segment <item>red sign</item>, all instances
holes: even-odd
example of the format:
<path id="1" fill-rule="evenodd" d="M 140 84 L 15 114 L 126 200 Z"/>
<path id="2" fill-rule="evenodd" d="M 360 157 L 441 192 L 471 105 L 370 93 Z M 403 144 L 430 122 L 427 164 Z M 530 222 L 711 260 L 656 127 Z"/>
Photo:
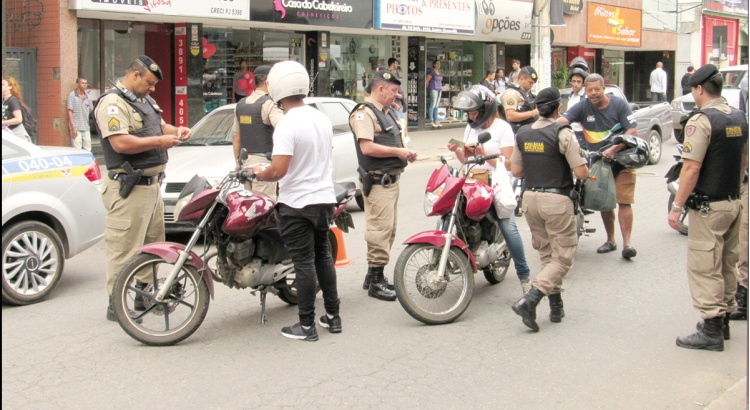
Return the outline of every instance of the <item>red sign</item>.
<path id="1" fill-rule="evenodd" d="M 188 49 L 186 27 L 186 23 L 177 23 L 175 26 L 175 125 L 188 127 L 187 93 L 187 55 Z"/>

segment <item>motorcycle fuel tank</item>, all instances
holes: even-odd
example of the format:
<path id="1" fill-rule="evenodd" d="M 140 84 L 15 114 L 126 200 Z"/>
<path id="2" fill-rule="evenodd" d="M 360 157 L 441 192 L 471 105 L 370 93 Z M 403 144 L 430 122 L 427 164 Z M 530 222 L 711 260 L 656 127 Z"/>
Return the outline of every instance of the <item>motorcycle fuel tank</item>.
<path id="1" fill-rule="evenodd" d="M 493 196 L 492 189 L 487 185 L 479 181 L 467 179 L 467 180 L 462 189 L 467 200 L 466 207 L 466 213 L 467 217 L 475 221 L 481 221 L 487 214 L 492 206 Z"/>
<path id="2" fill-rule="evenodd" d="M 257 191 L 250 191 L 242 189 L 228 194 L 226 198 L 226 202 L 229 212 L 229 214 L 223 224 L 222 229 L 225 233 L 237 238 L 247 238 L 255 236 L 260 231 L 277 226 L 277 221 L 273 212 L 275 203 L 273 200 L 264 194 Z"/>

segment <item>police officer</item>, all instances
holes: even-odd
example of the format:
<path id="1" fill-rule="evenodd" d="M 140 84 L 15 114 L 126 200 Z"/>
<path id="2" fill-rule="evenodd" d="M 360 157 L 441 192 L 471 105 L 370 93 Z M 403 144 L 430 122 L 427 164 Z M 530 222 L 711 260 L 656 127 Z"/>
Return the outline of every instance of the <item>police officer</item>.
<path id="1" fill-rule="evenodd" d="M 107 260 L 106 269 L 106 289 L 110 297 L 106 318 L 114 322 L 116 318 L 112 302 L 112 292 L 117 273 L 142 245 L 165 240 L 163 204 L 159 184 L 163 178 L 168 149 L 191 138 L 191 130 L 186 127 L 177 127 L 166 124 L 162 119 L 160 106 L 149 96 L 162 76 L 161 68 L 150 58 L 143 55 L 133 61 L 115 87 L 100 97 L 95 112 L 96 121 L 108 174 L 103 183 L 102 197 L 106 212 L 105 244 Z M 149 277 L 145 271 L 135 285 L 141 289 L 147 289 Z M 144 310 L 143 299 L 137 298 L 134 305 L 136 310 Z"/>
<path id="2" fill-rule="evenodd" d="M 563 303 L 561 297 L 562 280 L 572 265 L 577 246 L 575 208 L 571 195 L 574 185 L 572 174 L 581 181 L 588 176 L 587 161 L 571 128 L 554 122 L 559 116 L 561 96 L 556 88 L 546 88 L 537 95 L 536 102 L 540 117 L 535 123 L 520 127 L 511 159 L 511 171 L 515 177 L 525 177 L 526 189 L 524 200 L 524 212 L 535 246 L 539 250 L 542 269 L 533 281 L 530 291 L 512 306 L 513 311 L 522 317 L 523 323 L 536 332 L 540 329 L 536 322 L 536 307 L 545 295 L 550 299 L 550 322 L 559 323 L 564 316 Z"/>
<path id="3" fill-rule="evenodd" d="M 746 320 L 748 299 L 747 291 L 748 287 L 748 236 L 749 232 L 748 223 L 748 170 L 747 163 L 744 164 L 745 173 L 741 187 L 741 216 L 740 239 L 738 274 L 738 287 L 735 296 L 738 306 L 738 310 L 730 315 L 730 320 Z M 747 115 L 748 111 L 748 77 L 746 74 L 740 84 L 740 98 L 739 109 Z"/>
<path id="4" fill-rule="evenodd" d="M 254 70 L 255 84 L 255 89 L 251 95 L 239 100 L 235 108 L 235 116 L 233 128 L 233 147 L 235 159 L 238 160 L 241 148 L 245 148 L 249 155 L 245 163 L 249 169 L 258 164 L 270 164 L 270 159 L 273 148 L 273 135 L 274 129 L 284 114 L 270 97 L 268 91 L 267 77 L 271 69 L 269 65 L 261 65 Z M 274 200 L 276 200 L 277 182 L 258 181 L 246 184 L 247 189 L 251 188 L 264 193 Z M 236 169 L 240 170 L 239 161 Z"/>
<path id="5" fill-rule="evenodd" d="M 740 222 L 740 184 L 747 153 L 748 127 L 747 120 L 743 113 L 729 106 L 721 96 L 723 77 L 714 65 L 708 64 L 696 70 L 689 81 L 695 101 L 700 110 L 685 124 L 683 157 L 684 164 L 680 174 L 680 184 L 668 220 L 670 227 L 679 231 L 678 220 L 685 206 L 689 207 L 688 264 L 688 281 L 694 305 L 701 313 L 704 322 L 698 324 L 698 332 L 685 337 L 677 337 L 676 344 L 681 347 L 717 351 L 723 351 L 725 339 L 729 339 L 729 314 L 737 309 L 735 294 L 737 283 L 736 265 L 739 259 L 738 250 Z"/>
<path id="6" fill-rule="evenodd" d="M 539 113 L 534 104 L 534 95 L 530 92 L 537 80 L 537 74 L 534 68 L 528 65 L 519 71 L 517 82 L 513 83 L 509 83 L 506 90 L 501 97 L 502 105 L 504 109 L 507 122 L 510 123 L 515 134 L 521 126 L 533 123 L 537 117 Z"/>
<path id="7" fill-rule="evenodd" d="M 350 115 L 349 123 L 354 135 L 365 207 L 368 271 L 362 288 L 368 289 L 368 295 L 381 300 L 394 301 L 397 297 L 384 275 L 384 268 L 389 261 L 389 253 L 395 237 L 399 191 L 398 179 L 408 163 L 417 159 L 417 153 L 404 147 L 401 137 L 399 121 L 391 107 L 401 81 L 389 70 L 381 70 L 374 74 L 371 84 L 371 93 L 362 103 L 357 105 Z"/>

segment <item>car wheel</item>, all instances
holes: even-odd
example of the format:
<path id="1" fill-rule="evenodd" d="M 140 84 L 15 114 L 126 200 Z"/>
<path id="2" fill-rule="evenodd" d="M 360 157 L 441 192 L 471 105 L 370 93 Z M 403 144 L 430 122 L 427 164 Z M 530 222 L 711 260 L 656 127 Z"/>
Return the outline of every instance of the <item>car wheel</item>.
<path id="1" fill-rule="evenodd" d="M 2 237 L 2 302 L 14 305 L 25 305 L 41 301 L 49 295 L 59 282 L 64 264 L 64 253 L 62 243 L 56 232 L 46 225 L 39 222 L 30 221 L 15 224 L 4 230 Z"/>
<path id="2" fill-rule="evenodd" d="M 361 193 L 357 195 L 356 194 L 355 199 L 356 203 L 359 208 L 364 211 L 364 197 Z"/>
<path id="3" fill-rule="evenodd" d="M 661 142 L 661 136 L 657 130 L 651 130 L 648 137 L 648 141 L 650 149 L 648 164 L 653 165 L 658 163 L 661 157 L 662 151 Z"/>

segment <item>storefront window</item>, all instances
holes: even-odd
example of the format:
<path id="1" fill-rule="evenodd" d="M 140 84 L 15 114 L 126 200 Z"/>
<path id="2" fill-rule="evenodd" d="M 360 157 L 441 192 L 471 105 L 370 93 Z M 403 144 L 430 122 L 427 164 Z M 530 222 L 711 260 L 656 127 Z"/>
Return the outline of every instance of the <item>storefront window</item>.
<path id="1" fill-rule="evenodd" d="M 88 79 L 88 91 L 93 99 L 98 99 L 102 85 L 100 73 L 100 46 L 99 42 L 100 38 L 100 25 L 98 20 L 78 19 L 78 60 L 79 64 L 78 71 L 78 76 Z"/>
<path id="2" fill-rule="evenodd" d="M 104 90 L 111 88 L 113 83 L 123 76 L 130 63 L 140 55 L 145 54 L 145 40 L 146 24 L 136 23 L 124 21 L 102 21 L 102 26 L 104 30 L 103 51 L 104 49 L 104 84 L 102 84 Z"/>
<path id="3" fill-rule="evenodd" d="M 374 71 L 378 64 L 386 66 L 389 52 L 389 38 L 384 36 L 352 36 L 332 34 L 330 48 L 331 64 L 330 75 L 332 96 L 347 98 L 361 103 L 364 97 L 364 88 L 371 79 Z"/>
<path id="4" fill-rule="evenodd" d="M 624 51 L 608 50 L 603 50 L 602 61 L 602 70 L 601 74 L 605 81 L 605 84 L 609 84 L 616 85 L 623 89 L 624 77 Z"/>
<path id="5" fill-rule="evenodd" d="M 452 108 L 460 92 L 480 83 L 485 76 L 485 71 L 483 61 L 484 43 L 474 42 L 444 41 L 431 41 L 427 40 L 426 67 L 428 74 L 432 69 L 435 61 L 441 61 L 440 73 L 443 77 L 442 82 L 442 91 L 439 96 L 438 102 L 437 121 L 444 122 L 462 122 L 467 120 L 467 115 Z M 424 103 L 429 112 L 430 100 L 429 94 L 425 92 Z"/>

